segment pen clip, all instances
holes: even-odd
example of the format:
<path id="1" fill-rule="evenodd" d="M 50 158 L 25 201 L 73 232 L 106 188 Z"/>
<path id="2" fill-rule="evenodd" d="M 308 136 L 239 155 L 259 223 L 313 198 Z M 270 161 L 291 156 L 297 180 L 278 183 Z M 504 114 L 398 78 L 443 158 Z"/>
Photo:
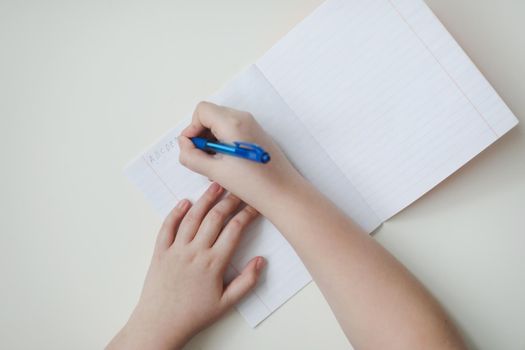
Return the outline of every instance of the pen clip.
<path id="1" fill-rule="evenodd" d="M 253 151 L 260 152 L 264 152 L 264 150 L 259 146 L 255 144 L 246 142 L 236 141 L 235 140 L 234 145 L 239 148 L 248 150 Z"/>

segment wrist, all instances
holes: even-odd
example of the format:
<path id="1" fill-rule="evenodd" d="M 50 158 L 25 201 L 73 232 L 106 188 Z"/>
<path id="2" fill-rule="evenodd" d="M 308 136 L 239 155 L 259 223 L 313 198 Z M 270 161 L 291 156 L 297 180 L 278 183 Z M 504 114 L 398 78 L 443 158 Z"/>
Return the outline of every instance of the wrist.
<path id="1" fill-rule="evenodd" d="M 307 180 L 299 174 L 296 175 L 285 182 L 269 187 L 265 190 L 263 195 L 259 197 L 258 206 L 256 209 L 265 217 L 275 224 L 275 221 L 286 214 L 291 205 L 296 206 L 304 201 L 305 198 L 311 196 L 312 192 L 317 192 Z"/>
<path id="2" fill-rule="evenodd" d="M 125 325 L 108 346 L 107 349 L 151 349 L 168 350 L 181 349 L 190 340 L 191 335 L 181 329 L 177 326 L 171 323 L 165 323 L 159 322 L 161 317 L 157 317 L 138 305 Z"/>

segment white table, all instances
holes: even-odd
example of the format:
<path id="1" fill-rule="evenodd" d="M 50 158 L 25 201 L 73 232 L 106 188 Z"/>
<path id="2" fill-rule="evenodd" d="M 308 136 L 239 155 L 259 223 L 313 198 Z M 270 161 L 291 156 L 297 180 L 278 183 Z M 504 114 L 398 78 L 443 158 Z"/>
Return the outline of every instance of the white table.
<path id="1" fill-rule="evenodd" d="M 144 199 L 124 178 L 121 171 L 127 161 L 193 109 L 194 104 L 219 88 L 230 77 L 257 58 L 296 23 L 316 7 L 321 0 L 223 1 L 117 1 L 1 0 L 0 7 L 0 151 L 3 166 L 0 175 L 0 349 L 100 349 L 124 323 L 139 295 L 159 221 Z M 382 226 L 375 237 L 411 269 L 445 306 L 474 347 L 482 349 L 523 349 L 525 317 L 525 128 L 523 124 L 420 200 Z M 520 119 L 525 119 L 525 3 L 521 0 L 427 0 L 430 5 Z M 255 330 L 249 328 L 235 310 L 193 340 L 187 349 L 349 349 L 349 345 L 316 286 L 312 283 Z"/>

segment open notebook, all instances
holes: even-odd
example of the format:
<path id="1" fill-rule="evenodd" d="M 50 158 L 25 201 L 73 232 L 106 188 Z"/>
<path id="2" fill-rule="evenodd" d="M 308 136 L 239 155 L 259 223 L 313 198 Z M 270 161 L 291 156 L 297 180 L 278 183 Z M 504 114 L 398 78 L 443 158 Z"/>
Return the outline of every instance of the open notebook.
<path id="1" fill-rule="evenodd" d="M 516 118 L 422 0 L 328 0 L 293 29 L 258 61 L 231 81 L 208 100 L 252 113 L 277 142 L 300 171 L 306 177 L 368 232 L 417 199 L 459 168 L 517 124 Z M 251 326 L 256 326 L 312 279 L 292 248 L 270 222 L 261 219 L 246 234 L 228 272 L 230 279 L 255 255 L 265 256 L 269 263 L 263 278 L 255 291 L 236 307 Z M 181 198 L 196 199 L 209 184 L 208 180 L 183 168 L 178 162 L 177 136 L 189 120 L 185 120 L 130 164 L 125 171 L 163 218 Z"/>

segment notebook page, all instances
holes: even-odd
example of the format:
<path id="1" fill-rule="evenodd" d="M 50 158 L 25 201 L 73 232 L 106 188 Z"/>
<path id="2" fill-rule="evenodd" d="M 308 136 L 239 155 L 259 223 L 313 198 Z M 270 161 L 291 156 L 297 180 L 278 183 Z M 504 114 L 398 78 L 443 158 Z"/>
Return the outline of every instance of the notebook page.
<path id="1" fill-rule="evenodd" d="M 382 223 L 351 183 L 341 171 L 330 159 L 328 155 L 309 132 L 302 124 L 300 120 L 278 94 L 256 66 L 252 65 L 230 82 L 227 86 L 210 98 L 210 101 L 237 109 L 247 111 L 253 114 L 266 132 L 270 135 L 305 178 L 315 185 L 317 189 L 325 195 L 348 215 L 364 230 L 370 233 Z"/>
<path id="2" fill-rule="evenodd" d="M 381 219 L 386 220 L 418 198 L 463 165 L 515 125 L 517 120 L 481 74 L 424 3 L 419 0 L 329 0 L 293 29 L 257 62 L 257 66 L 332 159 L 350 180 Z"/>
<path id="3" fill-rule="evenodd" d="M 368 206 L 357 191 L 316 142 L 255 66 L 251 66 L 210 99 L 215 102 L 251 112 L 259 121 L 266 131 L 270 133 L 299 170 L 308 179 L 366 230 L 370 232 L 380 224 L 380 220 Z M 259 220 L 245 235 L 227 273 L 227 279 L 233 278 L 245 265 L 250 259 L 257 255 L 262 255 L 269 261 L 258 287 L 236 307 L 251 326 L 255 326 L 275 310 L 309 282 L 311 278 L 292 248 L 271 223 L 266 220 Z M 178 200 L 185 198 L 196 199 L 210 185 L 207 179 L 184 168 L 178 162 L 179 151 L 177 147 L 176 138 L 189 122 L 185 121 L 178 127 L 172 130 L 157 143 L 132 162 L 125 172 L 164 218 Z"/>

